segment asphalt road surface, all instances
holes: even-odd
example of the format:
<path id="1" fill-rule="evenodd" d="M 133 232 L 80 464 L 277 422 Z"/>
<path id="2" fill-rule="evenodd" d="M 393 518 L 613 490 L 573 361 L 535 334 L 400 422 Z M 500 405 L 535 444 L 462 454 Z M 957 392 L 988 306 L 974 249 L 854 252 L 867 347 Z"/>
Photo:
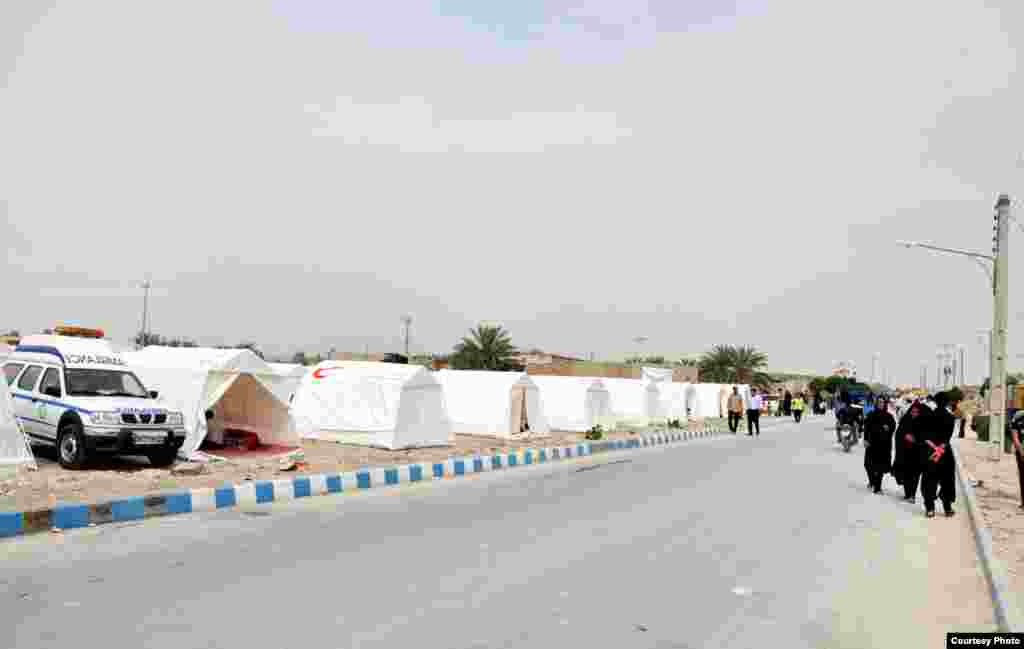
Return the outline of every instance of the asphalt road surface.
<path id="1" fill-rule="evenodd" d="M 920 508 L 901 503 L 889 476 L 884 496 L 867 490 L 860 447 L 846 455 L 835 445 L 829 418 L 811 418 L 802 423 L 767 426 L 758 439 L 742 435 L 605 455 L 434 484 L 400 487 L 229 511 L 184 516 L 15 539 L 0 543 L 0 624 L 8 647 L 49 649 L 92 647 L 146 649 L 359 649 L 409 647 L 463 649 L 544 647 L 719 648 L 940 647 L 951 630 L 994 630 L 991 606 L 963 507 L 954 518 L 925 519 Z"/>

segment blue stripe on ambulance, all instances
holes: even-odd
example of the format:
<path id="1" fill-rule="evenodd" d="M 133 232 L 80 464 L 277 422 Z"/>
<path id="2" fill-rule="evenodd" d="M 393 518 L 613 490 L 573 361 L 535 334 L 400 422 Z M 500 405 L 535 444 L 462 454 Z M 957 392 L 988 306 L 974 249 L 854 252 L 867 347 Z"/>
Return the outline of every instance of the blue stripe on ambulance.
<path id="1" fill-rule="evenodd" d="M 56 401 L 44 399 L 18 393 L 12 393 L 12 397 L 48 404 L 83 413 L 84 414 L 93 414 L 93 411 L 88 410 L 74 405 Z"/>

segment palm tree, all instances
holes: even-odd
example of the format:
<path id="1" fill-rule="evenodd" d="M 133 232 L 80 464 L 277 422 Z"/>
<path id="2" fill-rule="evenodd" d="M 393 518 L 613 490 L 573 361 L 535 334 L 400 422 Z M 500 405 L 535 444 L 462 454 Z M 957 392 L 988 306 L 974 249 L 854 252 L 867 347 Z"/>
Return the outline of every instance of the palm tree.
<path id="1" fill-rule="evenodd" d="M 504 370 L 510 369 L 513 364 L 513 356 L 517 351 L 511 342 L 508 332 L 500 326 L 491 327 L 480 325 L 475 329 L 470 329 L 470 336 L 464 337 L 460 343 L 456 345 L 450 360 L 451 366 L 455 369 L 467 369 Z"/>
<path id="2" fill-rule="evenodd" d="M 723 383 L 748 383 L 757 387 L 767 387 L 775 382 L 773 378 L 762 370 L 767 366 L 767 356 L 752 346 L 716 345 L 702 357 L 698 364 L 701 381 Z"/>

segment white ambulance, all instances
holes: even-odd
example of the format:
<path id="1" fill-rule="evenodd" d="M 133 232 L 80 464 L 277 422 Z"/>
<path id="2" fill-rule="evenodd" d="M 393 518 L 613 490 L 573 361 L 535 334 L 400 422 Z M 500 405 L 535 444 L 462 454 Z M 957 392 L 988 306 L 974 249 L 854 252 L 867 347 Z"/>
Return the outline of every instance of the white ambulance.
<path id="1" fill-rule="evenodd" d="M 156 392 L 147 392 L 141 382 L 103 336 L 102 330 L 63 326 L 55 329 L 55 335 L 25 336 L 4 362 L 3 368 L 11 394 L 15 413 L 32 442 L 56 446 L 60 464 L 67 468 L 82 468 L 91 456 L 103 454 L 145 455 L 155 466 L 166 466 L 172 463 L 185 438 L 182 413 L 169 411 L 158 404 Z"/>

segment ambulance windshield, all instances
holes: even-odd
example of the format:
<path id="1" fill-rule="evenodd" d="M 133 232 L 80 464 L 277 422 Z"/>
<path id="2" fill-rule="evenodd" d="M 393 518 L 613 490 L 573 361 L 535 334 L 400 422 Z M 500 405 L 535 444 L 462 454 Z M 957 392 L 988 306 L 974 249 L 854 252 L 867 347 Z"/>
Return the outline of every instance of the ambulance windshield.
<path id="1" fill-rule="evenodd" d="M 89 396 L 150 398 L 148 394 L 137 377 L 132 372 L 94 369 L 66 369 L 65 374 L 66 385 L 68 394 L 74 396 Z"/>

